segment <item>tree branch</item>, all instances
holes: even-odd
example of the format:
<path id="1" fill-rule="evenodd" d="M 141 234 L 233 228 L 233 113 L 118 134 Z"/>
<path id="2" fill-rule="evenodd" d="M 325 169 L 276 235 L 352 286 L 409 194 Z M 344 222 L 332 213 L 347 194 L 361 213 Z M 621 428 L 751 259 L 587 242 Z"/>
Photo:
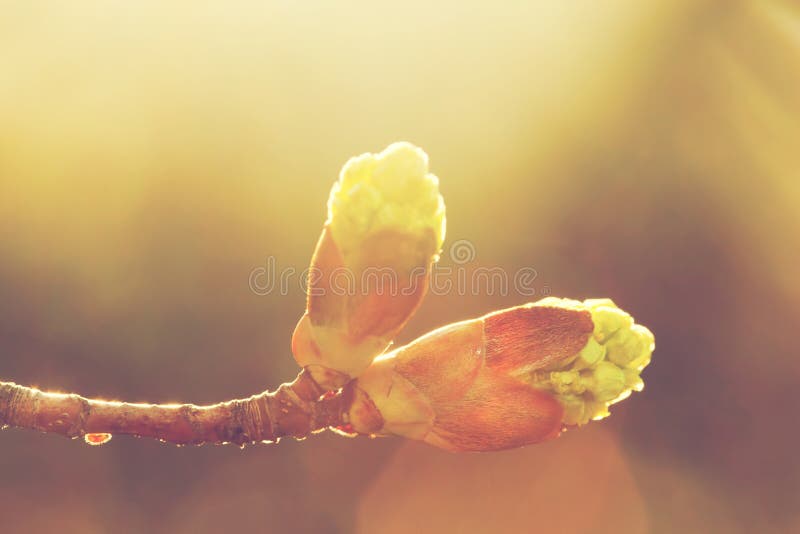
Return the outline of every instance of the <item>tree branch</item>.
<path id="1" fill-rule="evenodd" d="M 49 393 L 7 382 L 0 382 L 0 427 L 11 426 L 58 434 L 71 438 L 86 436 L 89 443 L 103 443 L 102 434 L 122 434 L 153 438 L 176 444 L 231 443 L 242 446 L 260 442 L 276 442 L 282 437 L 290 436 L 300 439 L 329 427 L 342 427 L 342 400 L 340 395 L 325 392 L 304 370 L 292 383 L 283 384 L 273 392 L 266 391 L 246 399 L 238 399 L 207 406 L 169 404 L 163 405 L 129 403 L 89 399 L 73 394 Z"/>

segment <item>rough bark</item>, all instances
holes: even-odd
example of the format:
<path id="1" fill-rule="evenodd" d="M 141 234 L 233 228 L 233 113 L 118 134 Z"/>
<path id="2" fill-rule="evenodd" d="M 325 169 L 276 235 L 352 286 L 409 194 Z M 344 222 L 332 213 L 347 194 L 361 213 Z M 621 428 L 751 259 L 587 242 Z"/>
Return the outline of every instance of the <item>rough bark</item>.
<path id="1" fill-rule="evenodd" d="M 7 382 L 0 382 L 0 427 L 10 426 L 58 434 L 71 438 L 86 437 L 88 443 L 105 441 L 98 436 L 104 434 L 148 437 L 180 445 L 210 443 L 243 445 L 264 442 L 275 442 L 284 437 L 304 438 L 325 428 L 342 426 L 342 397 L 331 392 L 327 393 L 303 370 L 293 382 L 282 385 L 273 392 L 266 391 L 245 399 L 237 399 L 206 406 L 187 404 L 144 404 L 88 399 L 75 394 L 49 393 Z"/>

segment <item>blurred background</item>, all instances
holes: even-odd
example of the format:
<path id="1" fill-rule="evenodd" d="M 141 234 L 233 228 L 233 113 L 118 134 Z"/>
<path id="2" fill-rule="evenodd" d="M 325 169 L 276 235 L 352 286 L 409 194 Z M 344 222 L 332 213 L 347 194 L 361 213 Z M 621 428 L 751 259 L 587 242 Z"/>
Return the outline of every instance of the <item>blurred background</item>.
<path id="1" fill-rule="evenodd" d="M 364 532 L 784 532 L 800 530 L 800 463 L 797 459 L 800 302 L 800 8 L 795 2 L 718 0 L 479 2 L 307 2 L 2 2 L 0 19 L 0 377 L 4 380 L 115 400 L 207 403 L 258 392 L 295 377 L 288 340 L 305 303 L 299 283 L 264 296 L 248 287 L 250 274 L 274 257 L 278 268 L 305 268 L 325 217 L 328 190 L 347 157 L 406 139 L 427 150 L 447 203 L 449 228 L 442 266 L 453 265 L 447 246 L 466 239 L 475 252 L 467 267 L 535 268 L 534 296 L 494 291 L 452 291 L 430 297 L 398 341 L 404 342 L 443 324 L 545 296 L 610 297 L 656 333 L 657 350 L 645 376 L 646 390 L 612 409 L 613 417 L 545 444 L 502 453 L 454 455 L 400 439 L 344 439 L 329 433 L 276 446 L 180 448 L 121 436 L 102 448 L 26 431 L 0 432 L 0 529 L 4 532 Z"/>

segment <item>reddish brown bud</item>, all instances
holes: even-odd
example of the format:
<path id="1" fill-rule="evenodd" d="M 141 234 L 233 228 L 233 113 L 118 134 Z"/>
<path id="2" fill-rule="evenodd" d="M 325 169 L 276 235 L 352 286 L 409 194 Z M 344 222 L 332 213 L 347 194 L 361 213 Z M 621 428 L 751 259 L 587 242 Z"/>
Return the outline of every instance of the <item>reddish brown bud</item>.
<path id="1" fill-rule="evenodd" d="M 457 451 L 487 451 L 511 448 L 538 442 L 557 436 L 567 426 L 581 424 L 592 417 L 596 417 L 621 395 L 625 383 L 608 398 L 603 395 L 617 384 L 608 382 L 613 364 L 597 356 L 598 338 L 606 334 L 593 319 L 597 301 L 577 302 L 548 299 L 538 303 L 502 310 L 483 317 L 446 326 L 375 360 L 369 369 L 345 388 L 350 404 L 349 421 L 358 433 L 393 434 L 418 439 L 442 448 Z M 634 337 L 647 330 L 642 327 L 632 327 Z"/>

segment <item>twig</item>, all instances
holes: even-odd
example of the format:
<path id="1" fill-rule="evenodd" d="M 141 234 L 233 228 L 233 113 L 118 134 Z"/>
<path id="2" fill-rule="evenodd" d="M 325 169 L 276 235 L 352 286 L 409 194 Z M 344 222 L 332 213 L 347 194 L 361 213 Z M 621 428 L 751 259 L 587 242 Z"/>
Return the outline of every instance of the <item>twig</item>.
<path id="1" fill-rule="evenodd" d="M 122 434 L 154 438 L 179 445 L 211 443 L 244 445 L 261 442 L 274 442 L 288 436 L 300 439 L 329 427 L 342 427 L 342 403 L 341 396 L 326 392 L 303 370 L 292 383 L 283 384 L 273 392 L 266 391 L 246 399 L 238 399 L 207 406 L 197 406 L 190 404 L 144 404 L 88 399 L 75 394 L 49 393 L 7 382 L 0 382 L 0 427 L 10 426 L 58 434 L 71 438 L 85 437 L 88 443 L 102 443 L 115 434 Z"/>

